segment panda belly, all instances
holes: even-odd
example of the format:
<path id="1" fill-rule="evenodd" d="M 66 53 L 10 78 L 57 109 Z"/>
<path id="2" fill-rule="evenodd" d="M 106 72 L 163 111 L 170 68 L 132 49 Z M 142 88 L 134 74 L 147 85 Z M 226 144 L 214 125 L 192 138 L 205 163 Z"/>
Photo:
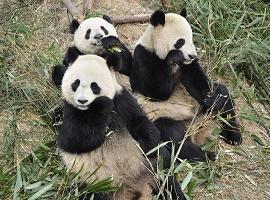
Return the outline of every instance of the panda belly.
<path id="1" fill-rule="evenodd" d="M 189 127 L 189 131 L 191 135 L 192 142 L 195 144 L 200 145 L 204 144 L 207 139 L 213 139 L 212 133 L 214 129 L 219 127 L 219 125 L 213 117 L 213 116 L 208 115 L 198 112 L 191 126 L 191 122 L 195 115 L 197 110 L 199 109 L 199 105 L 197 101 L 189 94 L 183 85 L 179 82 L 176 86 L 173 93 L 168 100 L 164 101 L 152 101 L 148 98 L 139 93 L 134 93 L 134 95 L 137 100 L 139 105 L 142 107 L 148 118 L 154 121 L 158 120 L 160 118 L 170 118 L 175 120 L 184 121 L 187 130 Z M 116 77 L 118 82 L 123 85 L 127 88 L 130 88 L 128 77 L 125 76 L 118 73 L 116 73 Z"/>
<path id="2" fill-rule="evenodd" d="M 74 173 L 80 172 L 80 179 L 82 182 L 89 183 L 96 179 L 101 180 L 112 177 L 114 186 L 118 186 L 122 185 L 123 190 L 114 194 L 114 197 L 108 199 L 125 200 L 131 200 L 136 194 L 140 194 L 140 199 L 151 199 L 152 188 L 155 187 L 155 181 L 153 176 L 147 168 L 147 163 L 136 142 L 126 130 L 122 132 L 112 132 L 101 146 L 91 152 L 80 154 L 73 154 L 60 150 L 60 154 L 65 164 L 70 171 Z M 96 169 L 97 171 L 93 176 L 89 177 Z"/>

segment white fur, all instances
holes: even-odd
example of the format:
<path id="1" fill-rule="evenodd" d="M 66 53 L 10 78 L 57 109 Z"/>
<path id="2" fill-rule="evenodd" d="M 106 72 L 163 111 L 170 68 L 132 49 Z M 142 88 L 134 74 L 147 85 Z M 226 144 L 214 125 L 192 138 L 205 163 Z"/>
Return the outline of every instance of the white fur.
<path id="1" fill-rule="evenodd" d="M 91 54 L 100 55 L 102 54 L 104 50 L 101 44 L 101 41 L 94 38 L 95 34 L 102 34 L 104 38 L 105 37 L 112 36 L 118 37 L 115 29 L 114 26 L 105 20 L 101 18 L 97 17 L 93 18 L 90 18 L 83 21 L 75 32 L 74 35 L 74 45 L 84 54 Z M 90 38 L 88 39 L 85 38 L 85 35 L 88 29 L 91 29 Z M 101 25 L 102 26 L 107 29 L 109 35 L 105 35 L 104 31 L 101 29 Z"/>
<path id="2" fill-rule="evenodd" d="M 120 200 L 128 200 L 134 198 L 134 191 L 141 192 L 140 200 L 148 200 L 152 199 L 152 187 L 156 187 L 154 176 L 145 158 L 141 152 L 136 141 L 131 136 L 127 131 L 124 131 L 120 134 L 113 132 L 108 138 L 107 136 L 103 145 L 92 151 L 87 153 L 77 154 L 68 153 L 60 149 L 59 152 L 68 170 L 74 173 L 80 172 L 80 181 L 87 183 L 91 183 L 96 180 L 100 181 L 111 177 L 113 180 L 113 185 L 118 186 L 122 184 L 122 189 L 109 199 Z"/>
<path id="3" fill-rule="evenodd" d="M 152 52 L 155 52 L 160 59 L 165 59 L 167 55 L 171 50 L 175 49 L 174 45 L 178 39 L 182 38 L 185 40 L 185 44 L 179 49 L 183 52 L 185 59 L 185 64 L 189 64 L 192 60 L 188 57 L 191 55 L 197 56 L 197 52 L 193 43 L 193 35 L 192 30 L 189 24 L 185 18 L 180 15 L 172 13 L 165 14 L 165 26 L 160 25 L 155 27 L 150 24 L 145 31 L 143 35 L 139 40 L 137 44 L 141 44 L 143 46 L 148 50 Z"/>
<path id="4" fill-rule="evenodd" d="M 65 100 L 76 107 L 83 110 L 87 109 L 87 106 L 92 102 L 99 96 L 105 96 L 112 99 L 114 98 L 116 92 L 119 92 L 122 88 L 116 81 L 114 76 L 108 67 L 105 60 L 101 57 L 94 55 L 83 55 L 78 57 L 76 61 L 69 67 L 64 76 L 62 82 L 62 93 Z M 101 89 L 101 93 L 97 95 L 93 93 L 90 86 L 92 82 L 96 82 Z M 72 83 L 79 78 L 80 84 L 76 91 L 74 92 L 71 87 Z M 84 104 L 78 102 L 79 99 L 84 100 L 88 100 L 88 102 Z"/>

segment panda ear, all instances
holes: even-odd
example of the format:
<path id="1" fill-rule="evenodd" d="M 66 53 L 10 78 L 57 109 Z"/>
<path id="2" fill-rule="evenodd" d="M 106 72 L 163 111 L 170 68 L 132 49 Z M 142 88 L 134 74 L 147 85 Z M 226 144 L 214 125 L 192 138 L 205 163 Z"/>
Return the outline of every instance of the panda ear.
<path id="1" fill-rule="evenodd" d="M 113 22 L 112 18 L 106 15 L 103 15 L 103 19 L 109 23 L 113 24 Z"/>
<path id="2" fill-rule="evenodd" d="M 165 13 L 163 11 L 159 10 L 157 11 L 155 11 L 152 15 L 150 19 L 150 23 L 154 26 L 156 26 L 160 25 L 164 26 L 165 22 Z"/>
<path id="3" fill-rule="evenodd" d="M 187 12 L 186 8 L 184 8 L 180 11 L 180 15 L 184 17 L 185 19 L 187 16 Z"/>
<path id="4" fill-rule="evenodd" d="M 107 58 L 106 61 L 107 64 L 110 69 L 113 68 L 111 69 L 115 69 L 114 70 L 119 72 L 122 68 L 122 59 L 120 55 L 116 53 L 110 53 Z"/>
<path id="5" fill-rule="evenodd" d="M 78 28 L 80 24 L 79 23 L 76 19 L 73 19 L 70 25 L 70 33 L 72 34 L 76 33 L 75 32 Z"/>
<path id="6" fill-rule="evenodd" d="M 52 79 L 53 83 L 57 86 L 61 86 L 63 77 L 68 67 L 64 65 L 58 65 L 54 66 L 52 74 Z"/>

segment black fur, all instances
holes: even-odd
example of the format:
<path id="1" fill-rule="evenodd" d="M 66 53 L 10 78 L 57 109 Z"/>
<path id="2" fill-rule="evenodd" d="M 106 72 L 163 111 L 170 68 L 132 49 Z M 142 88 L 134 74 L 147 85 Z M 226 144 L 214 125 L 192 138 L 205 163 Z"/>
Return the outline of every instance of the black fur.
<path id="1" fill-rule="evenodd" d="M 73 19 L 70 25 L 70 33 L 72 34 L 76 33 L 75 32 L 78 28 L 80 24 L 79 23 L 76 19 Z"/>
<path id="2" fill-rule="evenodd" d="M 57 65 L 55 66 L 54 66 L 52 74 L 52 79 L 53 83 L 57 86 L 61 86 L 63 77 L 67 69 L 67 66 L 65 65 Z"/>
<path id="3" fill-rule="evenodd" d="M 76 79 L 71 85 L 72 90 L 75 92 L 79 86 L 80 84 L 80 80 L 78 79 Z"/>
<path id="4" fill-rule="evenodd" d="M 113 107 L 113 101 L 106 97 L 99 97 L 92 102 L 87 110 L 81 110 L 66 102 L 64 104 L 64 114 L 63 123 L 60 129 L 60 132 L 58 140 L 58 146 L 62 149 L 67 152 L 74 153 L 79 153 L 77 154 L 88 152 L 95 149 L 101 145 L 104 141 L 106 136 L 106 129 L 110 119 L 111 114 Z"/>
<path id="5" fill-rule="evenodd" d="M 178 80 L 175 78 L 171 78 L 175 75 L 171 67 L 167 66 L 166 59 L 162 61 L 154 52 L 150 52 L 145 49 L 142 45 L 137 45 L 134 51 L 133 62 L 130 79 L 131 86 L 133 91 L 137 91 L 145 96 L 150 97 L 154 99 L 161 100 L 165 100 L 169 98 L 172 93 L 175 86 Z M 167 62 L 174 62 L 174 59 L 169 59 L 168 55 Z"/>
<path id="6" fill-rule="evenodd" d="M 90 37 L 91 29 L 88 29 L 85 35 L 85 39 L 89 39 Z"/>
<path id="7" fill-rule="evenodd" d="M 197 100 L 200 104 L 202 104 L 204 99 L 211 88 L 211 82 L 204 71 L 203 70 L 197 60 L 194 60 L 192 63 L 187 65 L 183 64 L 181 67 L 180 79 L 182 84 L 183 84 L 191 96 Z"/>
<path id="8" fill-rule="evenodd" d="M 79 49 L 75 47 L 69 47 L 66 54 L 65 55 L 63 62 L 64 65 L 67 66 L 71 65 L 78 57 L 79 55 L 83 55 L 83 53 L 79 51 Z"/>
<path id="9" fill-rule="evenodd" d="M 168 54 L 165 59 L 166 65 L 167 63 L 168 68 L 171 68 L 169 67 L 175 64 L 180 65 L 184 62 L 185 59 L 183 54 L 182 51 L 178 50 L 171 50 Z"/>
<path id="10" fill-rule="evenodd" d="M 159 131 L 154 125 L 146 116 L 142 109 L 141 108 L 137 103 L 136 99 L 125 89 L 123 89 L 121 93 L 116 95 L 114 98 L 114 103 L 115 105 L 114 110 L 120 115 L 133 138 L 139 142 L 144 152 L 147 152 L 153 148 L 157 146 L 160 141 L 160 133 Z"/>
<path id="11" fill-rule="evenodd" d="M 184 139 L 185 133 L 185 126 L 179 121 L 168 118 L 159 118 L 154 122 L 156 126 L 160 131 L 161 133 L 161 137 L 162 141 L 170 141 L 174 144 L 176 151 L 180 146 L 180 142 Z M 209 159 L 214 161 L 215 159 L 215 153 L 211 152 L 206 152 L 201 149 L 202 148 L 198 146 L 194 144 L 193 144 L 190 137 L 188 137 L 183 144 L 179 156 L 179 158 L 183 159 L 187 159 L 191 161 L 205 161 L 207 160 L 206 155 L 207 155 Z"/>
<path id="12" fill-rule="evenodd" d="M 122 60 L 122 66 L 121 70 L 118 71 L 123 74 L 128 76 L 130 75 L 130 71 L 132 66 L 132 55 L 131 53 L 123 43 L 117 38 L 113 36 L 109 36 L 109 37 L 102 38 L 101 43 L 102 41 L 102 45 L 107 51 L 109 53 L 111 48 L 116 47 L 120 49 L 122 51 L 120 52 L 113 52 L 116 54 L 120 55 Z"/>
<path id="13" fill-rule="evenodd" d="M 174 46 L 176 49 L 180 49 L 185 43 L 185 39 L 181 38 L 179 39 L 178 39 L 174 45 Z"/>
<path id="14" fill-rule="evenodd" d="M 168 184 L 168 189 L 169 189 L 172 196 L 172 200 L 186 200 L 186 199 L 177 180 L 177 176 L 169 176 L 168 179 L 167 186 Z"/>
<path id="15" fill-rule="evenodd" d="M 108 16 L 107 15 L 103 15 L 103 19 L 112 24 L 113 24 L 113 20 Z"/>
<path id="16" fill-rule="evenodd" d="M 222 129 L 221 135 L 223 140 L 227 143 L 235 145 L 238 145 L 242 143 L 242 138 L 240 133 L 239 126 L 236 120 L 236 116 L 234 108 L 234 103 L 230 96 L 229 92 L 226 86 L 220 83 L 214 83 L 213 86 L 213 91 L 210 91 L 207 95 L 202 104 L 202 107 L 204 111 L 208 109 L 214 113 L 215 114 L 219 111 L 221 111 L 221 117 L 228 121 L 229 125 L 223 121 L 221 121 Z"/>
<path id="17" fill-rule="evenodd" d="M 106 35 L 108 35 L 108 30 L 103 26 L 101 26 L 101 28 L 105 34 Z"/>
<path id="18" fill-rule="evenodd" d="M 96 82 L 92 82 L 90 86 L 93 93 L 94 94 L 98 95 L 99 94 L 100 94 L 101 89 Z"/>
<path id="19" fill-rule="evenodd" d="M 165 13 L 163 11 L 159 10 L 157 11 L 156 11 L 151 15 L 150 22 L 153 26 L 157 26 L 160 25 L 164 26 L 165 22 Z"/>
<path id="20" fill-rule="evenodd" d="M 113 69 L 115 71 L 121 71 L 123 66 L 123 62 L 119 54 L 115 53 L 112 53 L 108 55 L 106 61 L 107 64 L 109 68 Z"/>
<path id="21" fill-rule="evenodd" d="M 184 8 L 180 11 L 180 15 L 184 17 L 185 19 L 187 16 L 187 12 L 186 8 Z"/>

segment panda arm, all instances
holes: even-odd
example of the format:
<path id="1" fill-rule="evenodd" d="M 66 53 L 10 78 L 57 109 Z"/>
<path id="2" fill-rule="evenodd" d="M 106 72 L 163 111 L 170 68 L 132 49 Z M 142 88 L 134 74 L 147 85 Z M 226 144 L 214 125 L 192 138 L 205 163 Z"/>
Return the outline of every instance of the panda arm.
<path id="1" fill-rule="evenodd" d="M 131 67 L 132 63 L 132 55 L 130 51 L 128 49 L 118 38 L 113 36 L 109 36 L 102 39 L 102 44 L 105 49 L 109 51 L 111 50 L 108 50 L 114 47 L 120 48 L 119 49 L 120 52 L 113 52 L 120 55 L 122 60 L 122 67 L 119 72 L 125 75 L 130 76 Z"/>
<path id="2" fill-rule="evenodd" d="M 166 62 L 158 57 L 155 53 L 148 50 L 143 46 L 139 44 L 136 47 L 134 51 L 132 71 L 131 70 L 130 83 L 133 91 L 137 91 L 145 96 L 160 100 L 165 100 L 169 98 L 174 88 L 175 84 L 175 80 L 172 76 L 172 69 L 167 66 Z"/>
<path id="3" fill-rule="evenodd" d="M 64 65 L 68 66 L 74 62 L 78 57 L 79 55 L 83 55 L 84 54 L 80 52 L 75 46 L 70 46 L 72 47 L 69 47 L 65 55 L 63 62 Z"/>
<path id="4" fill-rule="evenodd" d="M 222 128 L 222 133 L 220 134 L 227 143 L 234 144 L 239 144 L 243 141 L 239 130 L 237 121 L 235 117 L 236 116 L 233 101 L 230 97 L 227 87 L 225 85 L 218 83 L 214 83 L 212 86 L 209 79 L 198 63 L 198 61 L 194 61 L 194 62 L 188 65 L 182 65 L 180 79 L 183 84 L 186 88 L 190 95 L 193 97 L 201 104 L 203 111 L 206 111 L 208 109 L 213 110 L 214 114 L 221 110 L 221 117 L 228 120 L 226 121 L 229 123 L 221 122 Z M 213 92 L 211 89 L 213 86 Z"/>
<path id="5" fill-rule="evenodd" d="M 53 83 L 58 87 L 59 86 L 61 86 L 63 77 L 68 67 L 65 65 L 57 65 L 53 67 L 52 78 Z"/>
<path id="6" fill-rule="evenodd" d="M 211 83 L 205 72 L 203 70 L 198 62 L 199 61 L 194 61 L 190 64 L 181 66 L 180 80 L 181 82 L 192 97 L 195 98 L 202 105 L 203 101 L 210 90 L 211 88 Z"/>
<path id="7" fill-rule="evenodd" d="M 123 89 L 120 94 L 117 94 L 114 99 L 115 109 L 116 112 L 119 113 L 125 124 L 130 133 L 135 140 L 138 141 L 142 149 L 146 152 L 157 146 L 160 141 L 160 133 L 153 123 L 148 119 L 143 111 L 137 103 L 135 99 L 127 90 Z"/>

